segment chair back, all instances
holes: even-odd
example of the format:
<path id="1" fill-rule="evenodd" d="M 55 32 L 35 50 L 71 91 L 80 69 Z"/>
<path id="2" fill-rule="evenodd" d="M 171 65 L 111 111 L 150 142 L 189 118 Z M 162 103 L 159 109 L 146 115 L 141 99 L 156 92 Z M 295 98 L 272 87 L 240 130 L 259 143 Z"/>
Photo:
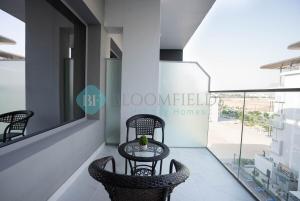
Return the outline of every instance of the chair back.
<path id="1" fill-rule="evenodd" d="M 20 111 L 16 111 L 3 114 L 0 115 L 0 122 L 6 123 L 9 125 L 5 128 L 3 136 L 3 142 L 8 141 L 6 140 L 10 138 L 10 136 L 9 134 L 13 132 L 22 135 L 24 135 L 25 129 L 27 125 L 28 121 L 33 115 L 34 113 L 31 111 L 26 110 L 22 110 Z"/>
<path id="2" fill-rule="evenodd" d="M 154 137 L 155 129 L 160 128 L 162 129 L 162 141 L 164 144 L 164 130 L 165 124 L 164 120 L 157 116 L 149 114 L 139 114 L 131 117 L 126 121 L 127 133 L 126 140 L 128 143 L 129 137 L 129 132 L 130 128 L 134 128 L 136 137 L 137 138 L 142 135 L 150 136 L 153 140 Z"/>
<path id="3" fill-rule="evenodd" d="M 175 187 L 186 180 L 189 176 L 189 171 L 184 165 L 179 162 L 175 160 L 171 160 L 170 171 L 171 173 L 166 175 L 152 176 L 134 176 L 115 174 L 115 162 L 112 156 L 108 156 L 97 160 L 91 163 L 88 169 L 91 176 L 96 180 L 102 183 L 108 193 L 111 200 L 114 201 L 165 201 Z M 105 170 L 106 165 L 110 160 L 112 163 L 112 172 Z M 173 166 L 177 172 L 172 173 Z"/>

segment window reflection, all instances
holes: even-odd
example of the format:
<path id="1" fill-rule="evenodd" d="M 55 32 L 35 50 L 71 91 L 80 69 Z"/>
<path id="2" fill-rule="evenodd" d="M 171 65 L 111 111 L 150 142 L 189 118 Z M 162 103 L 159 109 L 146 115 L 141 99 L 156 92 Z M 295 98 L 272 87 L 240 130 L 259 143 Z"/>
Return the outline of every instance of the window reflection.
<path id="1" fill-rule="evenodd" d="M 0 23 L 4 25 L 5 29 L 0 29 L 0 114 L 16 111 L 32 111 L 34 114 L 29 120 L 25 130 L 25 136 L 34 133 L 50 129 L 71 121 L 84 117 L 85 113 L 76 105 L 76 96 L 84 89 L 85 83 L 85 25 L 79 21 L 61 1 L 53 1 L 39 0 L 29 1 L 21 0 L 17 2 L 8 2 L 4 4 L 0 4 Z M 3 134 L 8 125 L 16 120 L 16 118 L 11 118 L 11 122 L 0 122 L 0 134 Z M 22 137 L 18 136 L 7 139 L 5 142 Z"/>

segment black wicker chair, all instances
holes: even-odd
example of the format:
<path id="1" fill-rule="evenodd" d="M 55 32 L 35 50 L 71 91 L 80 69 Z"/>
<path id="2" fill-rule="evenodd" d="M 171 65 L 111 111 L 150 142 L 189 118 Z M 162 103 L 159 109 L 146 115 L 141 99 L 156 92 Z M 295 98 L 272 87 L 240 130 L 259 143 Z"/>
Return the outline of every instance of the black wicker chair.
<path id="1" fill-rule="evenodd" d="M 165 175 L 153 176 L 134 176 L 115 174 L 115 161 L 113 157 L 109 156 L 94 161 L 90 165 L 88 169 L 91 176 L 96 180 L 102 183 L 109 194 L 110 199 L 113 201 L 163 201 L 170 200 L 170 195 L 175 187 L 186 180 L 189 176 L 189 170 L 182 164 L 176 160 L 172 160 L 170 164 L 170 174 Z M 109 161 L 112 161 L 112 166 L 113 172 L 110 172 L 104 169 Z M 173 167 L 175 167 L 176 172 L 173 173 Z"/>
<path id="2" fill-rule="evenodd" d="M 23 110 L 21 111 L 16 111 L 3 114 L 0 115 L 0 122 L 8 124 L 5 129 L 3 134 L 2 135 L 2 140 L 0 137 L 0 141 L 5 142 L 9 141 L 16 137 L 20 136 L 24 136 L 25 130 L 26 127 L 29 119 L 33 116 L 33 112 L 31 111 Z"/>
<path id="3" fill-rule="evenodd" d="M 161 129 L 162 131 L 162 141 L 160 142 L 164 143 L 164 132 L 165 124 L 164 120 L 157 116 L 149 114 L 139 114 L 131 117 L 126 121 L 127 133 L 126 138 L 126 142 L 130 141 L 129 140 L 129 134 L 130 128 L 136 129 L 135 130 L 135 138 L 137 138 L 140 136 L 144 135 L 148 136 L 153 139 L 154 139 L 155 129 Z M 163 162 L 161 159 L 160 163 L 160 167 L 159 174 L 163 173 L 162 172 L 162 166 Z M 125 164 L 125 172 L 127 175 L 127 167 L 128 162 L 126 159 Z M 136 167 L 136 162 L 135 165 Z"/>

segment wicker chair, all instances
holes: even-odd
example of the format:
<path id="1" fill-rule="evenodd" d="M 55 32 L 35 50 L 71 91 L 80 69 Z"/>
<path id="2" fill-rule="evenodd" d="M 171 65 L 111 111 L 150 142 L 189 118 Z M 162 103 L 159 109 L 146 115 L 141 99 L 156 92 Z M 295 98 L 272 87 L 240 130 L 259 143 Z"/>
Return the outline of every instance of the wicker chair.
<path id="1" fill-rule="evenodd" d="M 12 138 L 14 138 L 20 136 L 24 136 L 25 129 L 27 125 L 29 119 L 33 116 L 33 112 L 31 111 L 24 110 L 22 111 L 16 111 L 3 114 L 0 115 L 0 122 L 9 124 L 7 125 L 5 129 L 3 134 L 2 135 L 2 140 L 0 137 L 0 141 L 5 142 L 12 140 Z"/>
<path id="2" fill-rule="evenodd" d="M 115 174 L 115 161 L 113 157 L 109 156 L 97 160 L 91 163 L 88 169 L 91 176 L 96 180 L 102 183 L 109 194 L 110 199 L 113 201 L 163 201 L 170 200 L 170 195 L 175 187 L 180 184 L 184 182 L 189 176 L 189 170 L 182 164 L 176 160 L 172 160 L 170 164 L 170 174 L 165 175 L 153 176 L 134 176 Z M 111 161 L 112 165 L 113 173 L 105 170 L 106 164 Z M 173 167 L 175 167 L 176 172 L 173 173 Z"/>
<path id="3" fill-rule="evenodd" d="M 135 138 L 137 138 L 140 136 L 145 135 L 150 137 L 150 138 L 154 139 L 155 129 L 161 129 L 162 131 L 162 143 L 164 143 L 164 132 L 165 124 L 164 120 L 157 116 L 149 114 L 139 114 L 131 117 L 126 121 L 127 133 L 126 138 L 126 142 L 130 141 L 129 140 L 129 134 L 130 128 L 131 128 L 135 129 Z M 159 174 L 161 174 L 163 161 L 161 159 L 160 164 L 160 169 Z M 127 175 L 127 167 L 128 162 L 126 159 L 125 164 L 125 172 Z M 135 165 L 136 167 L 136 162 Z"/>

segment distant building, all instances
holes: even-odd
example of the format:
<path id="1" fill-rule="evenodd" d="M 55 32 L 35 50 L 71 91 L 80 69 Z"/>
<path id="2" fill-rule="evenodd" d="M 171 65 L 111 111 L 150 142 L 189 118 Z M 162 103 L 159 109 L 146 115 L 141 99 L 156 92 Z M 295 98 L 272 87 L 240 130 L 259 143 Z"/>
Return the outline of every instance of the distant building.
<path id="1" fill-rule="evenodd" d="M 26 59 L 22 56 L 15 54 L 3 51 L 0 48 L 0 60 L 23 60 Z M 13 40 L 8 38 L 1 35 L 0 36 L 0 45 L 14 45 L 17 43 Z"/>
<path id="2" fill-rule="evenodd" d="M 275 96 L 274 107 L 274 111 L 275 115 L 273 119 L 272 126 L 272 141 L 270 157 L 272 158 L 276 164 L 282 164 L 295 171 L 300 172 L 300 92 L 276 92 Z M 261 69 L 280 70 L 280 86 L 283 88 L 300 88 L 300 57 L 295 57 L 297 58 L 293 58 L 262 66 L 261 65 Z M 288 49 L 295 50 L 300 50 L 300 41 L 289 46 L 288 45 Z M 300 184 L 298 184 L 298 191 L 300 188 Z"/>

